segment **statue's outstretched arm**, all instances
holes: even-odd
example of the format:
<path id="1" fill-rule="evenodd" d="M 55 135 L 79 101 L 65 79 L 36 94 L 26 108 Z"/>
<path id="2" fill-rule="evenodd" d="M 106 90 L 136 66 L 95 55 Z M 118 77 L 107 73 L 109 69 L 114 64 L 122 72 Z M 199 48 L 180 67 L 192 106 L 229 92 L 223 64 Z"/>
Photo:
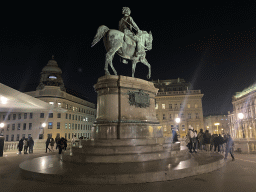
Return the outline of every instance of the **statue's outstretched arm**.
<path id="1" fill-rule="evenodd" d="M 135 29 L 136 31 L 137 29 L 137 33 L 140 29 L 139 28 L 133 20 L 131 16 L 130 17 L 130 21 L 132 25 Z"/>

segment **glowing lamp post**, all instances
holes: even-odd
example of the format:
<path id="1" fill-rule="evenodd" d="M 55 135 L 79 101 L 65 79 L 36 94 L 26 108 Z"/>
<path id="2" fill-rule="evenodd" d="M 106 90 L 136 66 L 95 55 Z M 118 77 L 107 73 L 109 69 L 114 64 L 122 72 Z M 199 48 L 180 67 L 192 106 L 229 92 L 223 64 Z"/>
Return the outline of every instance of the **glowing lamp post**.
<path id="1" fill-rule="evenodd" d="M 46 127 L 46 123 L 42 123 L 42 127 L 45 128 Z"/>
<path id="2" fill-rule="evenodd" d="M 215 126 L 217 126 L 217 134 L 219 134 L 218 131 L 218 126 L 221 124 L 219 123 L 214 123 Z"/>
<path id="3" fill-rule="evenodd" d="M 0 128 L 3 128 L 4 127 L 4 123 L 0 123 Z M 2 129 L 0 132 L 0 135 L 2 135 Z"/>
<path id="4" fill-rule="evenodd" d="M 243 138 L 245 138 L 244 129 L 242 122 L 243 117 L 244 119 L 244 114 L 242 113 L 238 113 L 238 118 L 240 119 L 241 129 L 242 127 Z"/>
<path id="5" fill-rule="evenodd" d="M 175 121 L 178 125 L 180 122 L 180 118 L 176 118 Z"/>

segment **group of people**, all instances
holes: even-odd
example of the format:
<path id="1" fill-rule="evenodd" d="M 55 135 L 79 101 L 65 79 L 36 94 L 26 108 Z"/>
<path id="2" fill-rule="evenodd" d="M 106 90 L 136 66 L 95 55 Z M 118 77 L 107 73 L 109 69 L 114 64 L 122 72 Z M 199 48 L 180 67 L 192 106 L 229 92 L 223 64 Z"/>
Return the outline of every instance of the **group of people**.
<path id="1" fill-rule="evenodd" d="M 32 137 L 28 138 L 22 138 L 19 142 L 18 146 L 17 147 L 20 155 L 21 153 L 21 152 L 24 148 L 24 154 L 28 154 L 28 152 L 29 150 L 29 153 L 33 153 L 34 141 Z"/>
<path id="2" fill-rule="evenodd" d="M 63 149 L 66 151 L 67 145 L 67 140 L 63 137 L 59 138 L 61 137 L 56 137 L 55 140 L 52 138 L 48 137 L 46 141 L 46 154 L 48 149 L 51 152 L 55 151 L 54 150 L 54 145 L 56 142 L 56 150 L 59 149 L 59 154 L 61 154 Z M 49 146 L 50 144 L 51 148 L 50 150 Z"/>
<path id="3" fill-rule="evenodd" d="M 234 160 L 235 160 L 233 153 L 233 148 L 234 144 L 233 140 L 229 134 L 227 134 L 223 136 L 220 134 L 215 134 L 211 135 L 207 129 L 204 133 L 202 128 L 199 133 L 190 126 L 189 129 L 188 133 L 186 137 L 186 142 L 190 153 L 197 153 L 198 150 L 202 151 L 204 150 L 208 152 L 212 151 L 214 147 L 214 152 L 218 152 L 216 151 L 217 149 L 219 153 L 223 152 L 224 153 L 225 151 L 225 158 L 226 160 L 229 153 L 230 153 L 233 161 Z"/>

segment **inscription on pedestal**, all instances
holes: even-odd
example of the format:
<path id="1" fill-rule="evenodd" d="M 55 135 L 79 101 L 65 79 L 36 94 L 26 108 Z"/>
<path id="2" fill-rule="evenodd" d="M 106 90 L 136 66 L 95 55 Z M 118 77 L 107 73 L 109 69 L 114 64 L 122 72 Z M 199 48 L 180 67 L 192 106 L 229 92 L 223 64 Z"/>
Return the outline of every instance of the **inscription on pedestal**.
<path id="1" fill-rule="evenodd" d="M 129 99 L 129 104 L 131 105 L 135 105 L 135 107 L 137 107 L 144 108 L 149 107 L 150 103 L 149 93 L 148 95 L 146 92 L 145 94 L 143 90 L 138 90 L 140 91 L 128 91 Z"/>

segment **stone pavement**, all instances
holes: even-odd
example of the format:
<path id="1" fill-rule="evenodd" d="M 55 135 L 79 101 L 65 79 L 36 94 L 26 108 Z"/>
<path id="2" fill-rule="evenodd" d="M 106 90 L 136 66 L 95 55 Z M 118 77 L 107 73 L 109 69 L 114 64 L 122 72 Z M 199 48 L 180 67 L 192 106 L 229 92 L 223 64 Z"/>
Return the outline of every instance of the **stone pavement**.
<path id="1" fill-rule="evenodd" d="M 118 185 L 90 185 L 78 185 L 62 183 L 63 184 L 43 182 L 32 180 L 27 180 L 21 177 L 21 172 L 19 168 L 19 164 L 37 157 L 51 155 L 54 153 L 34 153 L 34 154 L 10 156 L 0 158 L 0 179 L 1 191 L 5 192 L 19 191 L 29 192 L 30 191 L 47 191 L 52 190 L 69 191 L 97 191 L 101 192 L 116 191 L 134 191 L 132 192 L 141 191 L 176 191 L 174 192 L 183 191 L 197 192 L 202 191 L 224 191 L 247 191 L 245 192 L 255 191 L 256 187 L 255 179 L 256 175 L 256 155 L 247 155 L 235 154 L 236 161 L 231 161 L 230 157 L 225 162 L 225 166 L 215 171 L 199 175 L 171 181 L 148 183 Z"/>

